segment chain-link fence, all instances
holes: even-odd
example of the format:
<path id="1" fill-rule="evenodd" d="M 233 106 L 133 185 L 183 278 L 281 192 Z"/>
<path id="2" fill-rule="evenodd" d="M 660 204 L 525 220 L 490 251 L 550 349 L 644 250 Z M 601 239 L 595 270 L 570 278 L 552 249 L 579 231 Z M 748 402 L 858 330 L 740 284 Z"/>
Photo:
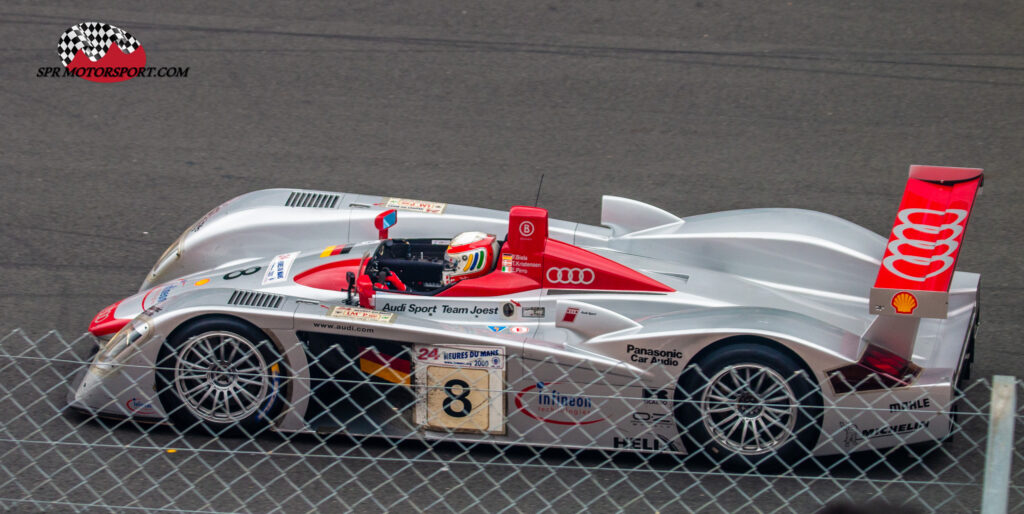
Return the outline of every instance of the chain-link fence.
<path id="1" fill-rule="evenodd" d="M 990 416 L 991 382 L 979 379 L 963 386 L 953 415 L 936 397 L 922 396 L 895 403 L 863 393 L 863 383 L 849 384 L 850 394 L 865 400 L 858 406 L 829 403 L 803 370 L 783 377 L 784 364 L 758 367 L 735 363 L 706 370 L 688 368 L 675 391 L 648 390 L 641 377 L 530 360 L 492 348 L 403 347 L 350 337 L 344 345 L 308 334 L 301 340 L 309 365 L 299 370 L 272 348 L 223 327 L 162 347 L 154 365 L 103 368 L 118 344 L 83 336 L 69 342 L 54 332 L 36 340 L 17 330 L 0 339 L 0 507 L 16 511 L 140 510 L 189 512 L 410 511 L 506 512 L 591 511 L 815 512 L 829 505 L 879 502 L 910 511 L 972 512 L 981 509 Z M 1009 491 L 1009 511 L 1024 511 L 1024 430 L 1016 428 Z M 1024 422 L 1023 404 L 1013 422 Z"/>

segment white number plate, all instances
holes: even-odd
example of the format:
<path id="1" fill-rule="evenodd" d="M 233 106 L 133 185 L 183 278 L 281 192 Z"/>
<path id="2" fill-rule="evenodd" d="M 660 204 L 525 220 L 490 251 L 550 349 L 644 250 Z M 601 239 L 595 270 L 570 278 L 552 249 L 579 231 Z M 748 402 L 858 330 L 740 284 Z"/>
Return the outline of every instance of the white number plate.
<path id="1" fill-rule="evenodd" d="M 428 429 L 445 431 L 504 434 L 505 403 L 504 396 L 505 349 L 498 347 L 429 346 L 424 345 L 415 348 L 415 374 L 418 400 L 415 412 L 415 423 Z"/>

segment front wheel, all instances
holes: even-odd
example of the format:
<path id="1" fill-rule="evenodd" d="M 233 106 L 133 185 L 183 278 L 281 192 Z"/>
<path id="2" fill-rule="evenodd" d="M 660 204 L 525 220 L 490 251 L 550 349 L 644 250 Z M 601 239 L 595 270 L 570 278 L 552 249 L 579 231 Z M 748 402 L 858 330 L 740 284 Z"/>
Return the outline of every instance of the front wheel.
<path id="1" fill-rule="evenodd" d="M 169 416 L 176 426 L 184 430 L 201 429 L 215 435 L 242 433 L 252 435 L 266 429 L 281 410 L 282 365 L 280 355 L 267 336 L 253 326 L 234 318 L 207 318 L 192 323 L 169 338 L 161 348 L 157 375 L 160 399 Z"/>
<path id="2" fill-rule="evenodd" d="M 704 357 L 694 366 L 689 366 L 678 381 L 675 416 L 690 452 L 704 455 L 727 469 L 750 469 L 769 470 L 795 464 L 810 454 L 820 434 L 822 401 L 819 388 L 793 357 L 759 344 L 741 343 L 721 348 Z"/>

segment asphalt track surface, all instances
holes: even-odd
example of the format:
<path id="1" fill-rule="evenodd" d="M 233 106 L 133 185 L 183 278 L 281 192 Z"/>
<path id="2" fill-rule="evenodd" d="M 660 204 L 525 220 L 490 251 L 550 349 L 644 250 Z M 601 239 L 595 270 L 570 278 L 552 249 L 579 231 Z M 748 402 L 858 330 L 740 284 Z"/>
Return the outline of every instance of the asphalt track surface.
<path id="1" fill-rule="evenodd" d="M 976 376 L 1024 375 L 1020 334 L 1023 278 L 1021 143 L 1024 131 L 1024 4 L 998 1 L 889 2 L 592 1 L 567 4 L 527 0 L 500 6 L 490 2 L 298 2 L 290 3 L 198 2 L 133 8 L 11 2 L 0 5 L 0 270 L 0 331 L 20 328 L 35 338 L 55 329 L 66 336 L 81 334 L 96 311 L 134 292 L 157 257 L 181 231 L 211 207 L 247 191 L 275 187 L 299 187 L 397 196 L 497 208 L 533 203 L 541 173 L 545 176 L 539 202 L 553 217 L 598 224 L 601 194 L 631 197 L 682 215 L 751 207 L 793 207 L 830 212 L 879 232 L 888 232 L 910 163 L 984 167 L 987 181 L 971 221 L 958 268 L 982 273 L 984 317 L 975 366 Z M 35 77 L 38 67 L 59 65 L 55 47 L 58 36 L 71 25 L 94 19 L 130 30 L 144 45 L 150 66 L 188 66 L 188 78 L 136 79 L 117 84 Z M 547 474 L 533 482 L 528 474 L 514 486 L 563 493 Z M 251 471 L 258 480 L 276 472 L 265 467 Z M 518 508 L 535 511 L 544 502 L 526 502 Z"/>

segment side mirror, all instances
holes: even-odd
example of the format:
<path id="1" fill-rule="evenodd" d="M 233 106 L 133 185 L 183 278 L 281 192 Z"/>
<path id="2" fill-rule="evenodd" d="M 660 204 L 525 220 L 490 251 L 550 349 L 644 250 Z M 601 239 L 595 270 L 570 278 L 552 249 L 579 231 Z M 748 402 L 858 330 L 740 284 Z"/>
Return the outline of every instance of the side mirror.
<path id="1" fill-rule="evenodd" d="M 374 223 L 376 228 L 379 232 L 379 239 L 388 239 L 388 229 L 397 223 L 397 211 L 393 209 L 385 211 L 376 216 Z"/>
<path id="2" fill-rule="evenodd" d="M 347 285 L 347 298 L 346 302 L 349 306 L 353 304 L 353 294 L 355 290 L 356 284 L 356 277 L 354 272 L 349 271 L 346 273 Z"/>

